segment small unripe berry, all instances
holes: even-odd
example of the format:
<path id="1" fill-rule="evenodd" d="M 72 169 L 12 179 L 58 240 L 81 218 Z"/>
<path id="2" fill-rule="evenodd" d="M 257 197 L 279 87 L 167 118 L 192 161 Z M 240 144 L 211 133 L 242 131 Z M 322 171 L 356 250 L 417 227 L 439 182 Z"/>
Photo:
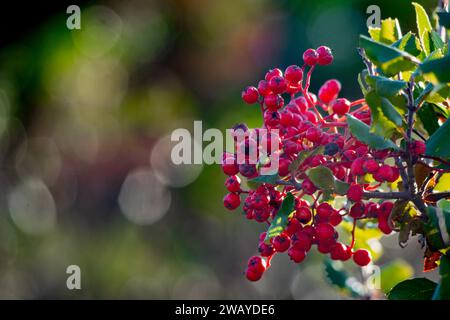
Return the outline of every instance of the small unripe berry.
<path id="1" fill-rule="evenodd" d="M 340 116 L 342 116 L 346 114 L 350 109 L 350 101 L 344 98 L 338 98 L 340 99 L 336 99 L 332 104 L 332 108 L 333 112 Z"/>
<path id="2" fill-rule="evenodd" d="M 225 208 L 230 209 L 228 210 L 233 210 L 240 206 L 240 196 L 234 193 L 229 193 L 224 197 L 223 201 Z"/>
<path id="3" fill-rule="evenodd" d="M 347 198 L 352 201 L 357 202 L 362 200 L 363 190 L 362 186 L 358 184 L 352 184 L 349 188 L 347 192 Z"/>
<path id="4" fill-rule="evenodd" d="M 330 48 L 325 46 L 320 46 L 316 51 L 318 55 L 318 64 L 321 65 L 327 65 L 331 64 L 333 60 L 333 56 Z"/>
<path id="5" fill-rule="evenodd" d="M 306 64 L 310 66 L 317 64 L 319 56 L 318 55 L 315 49 L 307 49 L 303 54 L 303 59 L 305 63 Z"/>
<path id="6" fill-rule="evenodd" d="M 370 252 L 364 249 L 358 249 L 353 255 L 353 259 L 356 264 L 360 266 L 365 266 L 369 264 L 371 260 L 371 257 Z"/>
<path id="7" fill-rule="evenodd" d="M 242 93 L 242 99 L 248 104 L 253 104 L 257 102 L 259 97 L 258 89 L 252 86 L 248 86 Z"/>

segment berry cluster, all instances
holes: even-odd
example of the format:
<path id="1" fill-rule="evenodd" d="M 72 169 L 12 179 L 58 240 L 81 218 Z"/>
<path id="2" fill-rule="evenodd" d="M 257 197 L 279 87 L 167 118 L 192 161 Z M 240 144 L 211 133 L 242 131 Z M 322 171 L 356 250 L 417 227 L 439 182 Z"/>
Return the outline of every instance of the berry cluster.
<path id="1" fill-rule="evenodd" d="M 311 75 L 315 67 L 329 65 L 334 59 L 329 47 L 321 46 L 315 50 L 310 48 L 303 53 L 303 66 L 291 65 L 283 71 L 277 68 L 268 71 L 256 87 L 250 85 L 242 93 L 242 99 L 248 104 L 260 104 L 263 121 L 262 128 L 249 129 L 243 124 L 234 127 L 249 133 L 242 143 L 235 145 L 234 153 L 224 153 L 222 171 L 228 176 L 225 185 L 229 192 L 224 199 L 226 209 L 234 210 L 242 204 L 247 219 L 269 224 L 276 218 L 284 199 L 290 194 L 295 197 L 294 205 L 283 231 L 270 237 L 265 232 L 260 235 L 258 247 L 259 255 L 250 258 L 246 272 L 247 278 L 252 281 L 259 280 L 270 264 L 271 258 L 277 253 L 287 252 L 292 261 L 300 264 L 305 258 L 314 245 L 321 254 L 329 254 L 331 259 L 345 261 L 351 259 L 359 266 L 365 266 L 371 262 L 370 252 L 364 249 L 355 249 L 355 237 L 353 232 L 350 244 L 341 242 L 336 227 L 345 219 L 353 222 L 355 228 L 357 221 L 364 219 L 373 219 L 384 234 L 392 233 L 392 225 L 389 218 L 394 205 L 391 201 L 370 202 L 370 193 L 399 179 L 399 169 L 393 164 L 394 150 L 373 150 L 353 136 L 349 131 L 346 119 L 349 114 L 367 124 L 371 123 L 370 109 L 363 99 L 352 102 L 339 96 L 341 89 L 341 83 L 335 79 L 328 80 L 320 88 L 317 96 L 309 91 Z M 277 139 L 280 145 L 277 150 L 269 148 L 266 152 L 278 161 L 277 182 L 260 182 L 251 189 L 243 191 L 238 174 L 250 180 L 260 176 L 260 169 L 268 163 L 237 162 L 237 155 L 242 151 L 247 158 L 253 145 L 260 146 L 264 140 L 254 133 L 262 129 L 268 130 L 267 139 Z M 308 170 L 321 166 L 331 171 L 334 178 L 347 186 L 345 194 L 347 201 L 337 209 L 333 207 L 330 195 L 311 181 L 307 174 Z M 415 141 L 411 151 L 416 155 L 424 152 L 425 145 L 419 141 Z M 260 152 L 257 160 L 263 160 Z M 308 154 L 303 160 L 300 154 Z"/>

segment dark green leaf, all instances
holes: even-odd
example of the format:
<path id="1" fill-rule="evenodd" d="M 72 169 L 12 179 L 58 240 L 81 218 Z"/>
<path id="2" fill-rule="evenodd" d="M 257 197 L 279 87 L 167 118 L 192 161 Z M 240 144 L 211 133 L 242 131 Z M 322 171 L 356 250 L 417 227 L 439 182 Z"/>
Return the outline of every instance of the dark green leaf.
<path id="1" fill-rule="evenodd" d="M 389 300 L 431 300 L 432 297 L 437 284 L 434 282 L 425 278 L 416 278 L 414 279 L 406 280 L 398 284 L 389 292 L 388 296 Z"/>
<path id="2" fill-rule="evenodd" d="M 446 83 L 450 83 L 450 54 L 441 58 L 426 61 L 421 64 L 419 68 L 422 73 L 424 73 L 428 80 L 434 83 L 439 83 L 437 82 Z"/>
<path id="3" fill-rule="evenodd" d="M 341 195 L 345 195 L 349 187 L 348 184 L 336 178 L 328 167 L 323 166 L 319 166 L 310 169 L 306 172 L 308 177 L 313 183 L 316 187 L 331 194 L 332 193 L 336 193 Z"/>
<path id="4" fill-rule="evenodd" d="M 423 126 L 430 136 L 438 129 L 439 129 L 439 124 L 437 115 L 435 111 L 434 110 L 432 105 L 427 103 L 424 103 L 420 109 L 418 111 L 418 116 L 423 125 Z"/>
<path id="5" fill-rule="evenodd" d="M 287 226 L 288 220 L 289 215 L 293 212 L 295 200 L 294 196 L 289 192 L 284 199 L 279 210 L 268 229 L 265 240 L 267 243 L 272 238 L 282 233 Z"/>
<path id="6" fill-rule="evenodd" d="M 347 114 L 347 122 L 349 126 L 350 131 L 355 138 L 371 147 L 371 148 L 379 150 L 388 149 L 392 149 L 399 150 L 396 144 L 390 140 L 384 138 L 378 135 L 376 135 L 370 132 L 370 127 L 350 114 Z"/>
<path id="7" fill-rule="evenodd" d="M 432 47 L 432 51 L 439 49 L 443 49 L 445 47 L 445 43 L 442 40 L 438 33 L 433 30 L 430 32 L 430 36 Z"/>
<path id="8" fill-rule="evenodd" d="M 450 122 L 448 119 L 439 129 L 435 131 L 431 137 L 427 140 L 426 145 L 426 154 L 428 155 L 440 157 L 445 158 L 450 158 Z"/>
<path id="9" fill-rule="evenodd" d="M 278 174 L 274 174 L 270 175 L 261 175 L 257 177 L 250 180 L 248 181 L 259 183 L 266 183 L 274 185 L 279 178 Z"/>
<path id="10" fill-rule="evenodd" d="M 373 40 L 362 35 L 360 37 L 360 46 L 365 49 L 366 53 L 369 58 L 382 72 L 388 76 L 392 76 L 402 71 L 412 71 L 420 61 L 409 53 L 402 51 L 398 49 Z"/>
<path id="11" fill-rule="evenodd" d="M 428 217 L 427 221 L 423 227 L 427 241 L 428 246 L 434 251 L 440 250 L 449 246 L 448 241 L 450 230 L 450 212 L 442 208 L 430 206 L 429 205 L 426 209 Z"/>
<path id="12" fill-rule="evenodd" d="M 439 18 L 439 24 L 443 26 L 448 29 L 450 29 L 450 13 L 448 12 L 437 12 L 437 14 Z"/>
<path id="13" fill-rule="evenodd" d="M 380 76 L 369 76 L 368 82 L 371 84 L 377 94 L 384 97 L 390 97 L 396 95 L 403 89 L 407 86 L 405 81 L 396 80 L 392 80 L 388 78 Z"/>
<path id="14" fill-rule="evenodd" d="M 367 69 L 363 69 L 362 72 L 358 74 L 358 82 L 360 86 L 361 90 L 364 96 L 370 89 L 370 87 L 369 85 L 366 81 L 366 76 L 367 78 L 368 73 Z"/>
<path id="15" fill-rule="evenodd" d="M 383 137 L 389 139 L 392 135 L 402 124 L 402 117 L 390 102 L 390 101 L 383 97 L 378 96 L 374 91 L 370 91 L 365 97 L 366 101 L 369 106 L 371 110 L 372 121 L 372 125 L 370 131 L 375 134 Z"/>
<path id="16" fill-rule="evenodd" d="M 292 173 L 296 171 L 303 162 L 304 161 L 309 157 L 313 156 L 319 153 L 323 153 L 324 149 L 324 146 L 319 146 L 314 149 L 308 150 L 302 150 L 302 151 L 298 153 L 297 157 L 289 166 L 289 171 Z"/>
<path id="17" fill-rule="evenodd" d="M 400 39 L 395 42 L 391 46 L 395 47 L 412 55 L 417 57 L 421 52 L 421 49 L 420 42 L 416 37 L 415 35 L 410 32 L 407 33 L 407 34 Z"/>

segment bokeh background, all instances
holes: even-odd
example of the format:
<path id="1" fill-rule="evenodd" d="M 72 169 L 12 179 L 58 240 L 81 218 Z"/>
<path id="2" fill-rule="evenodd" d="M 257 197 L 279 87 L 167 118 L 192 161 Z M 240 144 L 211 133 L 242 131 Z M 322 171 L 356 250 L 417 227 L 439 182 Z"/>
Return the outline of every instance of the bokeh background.
<path id="1" fill-rule="evenodd" d="M 67 30 L 65 5 L 35 4 L 28 8 L 2 9 L 0 58 L 0 298 L 36 299 L 41 298 L 183 299 L 210 298 L 340 299 L 352 297 L 327 284 L 321 255 L 312 254 L 301 266 L 290 263 L 286 255 L 274 257 L 270 271 L 256 284 L 247 282 L 243 274 L 248 256 L 256 253 L 258 233 L 265 227 L 246 220 L 239 212 L 227 212 L 222 205 L 224 175 L 218 165 L 173 166 L 170 161 L 170 133 L 177 128 L 192 128 L 194 120 L 202 120 L 204 128 L 224 129 L 244 120 L 252 127 L 260 122 L 258 109 L 241 103 L 240 92 L 244 86 L 257 83 L 267 69 L 301 63 L 300 56 L 306 48 L 326 45 L 334 49 L 335 61 L 332 66 L 318 68 L 312 83 L 313 92 L 328 78 L 338 78 L 343 84 L 343 95 L 350 99 L 361 97 L 355 76 L 364 67 L 355 51 L 360 33 L 366 33 L 366 8 L 374 3 L 380 6 L 382 18 L 399 17 L 403 30 L 415 29 L 414 11 L 409 1 L 339 0 L 306 1 L 294 0 L 133 0 L 129 1 L 80 1 L 82 30 Z M 423 274 L 420 246 L 414 238 L 405 249 L 398 248 L 396 235 L 381 239 L 385 252 L 377 263 L 406 278 L 412 275 L 436 278 L 435 272 Z M 80 266 L 82 273 L 81 290 L 66 289 L 66 267 L 73 264 Z M 438 1 L 419 1 L 430 13 Z M 358 278 L 358 271 L 349 264 L 343 267 Z"/>

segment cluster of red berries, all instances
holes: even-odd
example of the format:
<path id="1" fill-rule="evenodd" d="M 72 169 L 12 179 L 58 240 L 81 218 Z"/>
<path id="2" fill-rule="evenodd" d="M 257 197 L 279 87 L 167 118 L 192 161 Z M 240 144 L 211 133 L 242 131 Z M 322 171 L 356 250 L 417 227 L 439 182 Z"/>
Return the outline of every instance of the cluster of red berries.
<path id="1" fill-rule="evenodd" d="M 276 218 L 284 199 L 290 193 L 295 199 L 293 211 L 288 217 L 288 223 L 282 232 L 268 239 L 266 232 L 261 234 L 258 247 L 259 255 L 250 258 L 246 272 L 247 278 L 252 281 L 259 280 L 270 264 L 271 258 L 277 253 L 287 252 L 292 261 L 300 264 L 314 245 L 320 253 L 329 254 L 331 259 L 345 261 L 351 259 L 359 266 L 365 266 L 371 262 L 370 252 L 364 249 L 355 250 L 355 238 L 353 233 L 351 243 L 347 245 L 340 241 L 336 228 L 345 218 L 355 224 L 362 219 L 374 219 L 383 233 L 388 234 L 392 232 L 389 218 L 394 204 L 388 200 L 380 203 L 369 201 L 366 194 L 399 179 L 399 169 L 393 164 L 394 150 L 374 150 L 351 135 L 346 122 L 347 113 L 368 124 L 372 123 L 370 109 L 363 99 L 351 102 L 344 98 L 339 98 L 341 83 L 335 79 L 328 80 L 320 88 L 317 96 L 309 92 L 311 74 L 317 65 L 325 66 L 333 62 L 333 55 L 329 48 L 322 46 L 315 50 L 310 48 L 303 53 L 303 66 L 291 65 L 283 72 L 278 68 L 269 70 L 256 87 L 250 86 L 243 91 L 242 98 L 248 104 L 260 104 L 263 122 L 262 127 L 250 130 L 243 124 L 234 127 L 249 133 L 243 141 L 235 146 L 234 153 L 224 153 L 222 171 L 228 176 L 225 185 L 229 192 L 224 198 L 224 206 L 232 211 L 241 205 L 241 197 L 245 197 L 243 210 L 249 220 L 270 224 Z M 238 163 L 237 153 L 243 152 L 246 160 L 251 148 L 259 148 L 264 139 L 278 139 L 279 149 L 268 148 L 266 154 L 277 155 L 279 181 L 275 183 L 262 182 L 250 190 L 242 190 L 240 175 L 250 180 L 259 176 L 261 168 L 268 165 L 246 161 Z M 349 187 L 346 192 L 347 202 L 340 208 L 334 208 L 324 196 L 324 192 L 308 178 L 307 171 L 318 166 L 325 167 L 331 171 L 335 179 L 342 181 Z M 426 145 L 416 140 L 412 149 L 415 154 L 422 154 Z M 317 153 L 312 153 L 301 161 L 296 161 L 300 153 L 321 150 Z M 257 132 L 262 129 L 268 130 L 267 137 L 260 138 Z"/>

